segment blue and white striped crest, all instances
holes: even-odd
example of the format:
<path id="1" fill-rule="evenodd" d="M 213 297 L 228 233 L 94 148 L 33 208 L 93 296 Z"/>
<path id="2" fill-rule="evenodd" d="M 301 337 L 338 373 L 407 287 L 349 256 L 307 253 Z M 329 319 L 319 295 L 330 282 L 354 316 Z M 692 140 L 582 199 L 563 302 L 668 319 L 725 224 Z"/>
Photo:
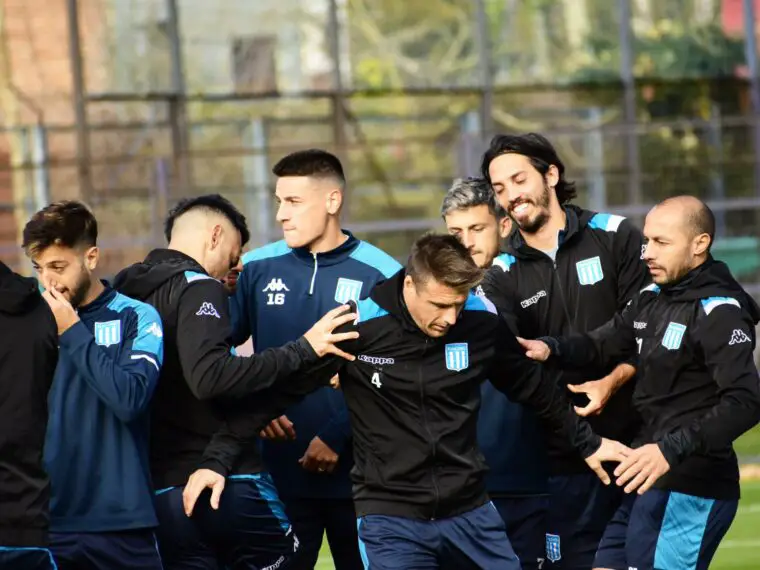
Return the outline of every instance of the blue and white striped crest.
<path id="1" fill-rule="evenodd" d="M 669 350 L 677 350 L 681 346 L 683 337 L 687 328 L 686 326 L 675 322 L 670 322 L 665 332 L 661 342 L 662 345 Z"/>
<path id="2" fill-rule="evenodd" d="M 546 533 L 546 556 L 548 560 L 554 563 L 561 559 L 560 536 L 555 534 Z"/>
<path id="3" fill-rule="evenodd" d="M 105 322 L 98 322 L 94 323 L 94 335 L 96 344 L 107 347 L 113 345 L 119 344 L 121 341 L 121 321 L 117 320 Z"/>
<path id="4" fill-rule="evenodd" d="M 445 349 L 446 365 L 447 369 L 459 372 L 469 367 L 469 358 L 468 343 L 453 343 L 451 344 L 446 344 Z"/>
<path id="5" fill-rule="evenodd" d="M 345 278 L 339 278 L 337 284 L 334 298 L 337 303 L 344 304 L 351 300 L 356 301 L 359 299 L 363 283 L 362 281 L 353 280 Z"/>
<path id="6" fill-rule="evenodd" d="M 578 275 L 579 281 L 581 285 L 592 285 L 603 280 L 604 276 L 600 258 L 601 257 L 597 256 L 576 263 L 576 270 Z"/>

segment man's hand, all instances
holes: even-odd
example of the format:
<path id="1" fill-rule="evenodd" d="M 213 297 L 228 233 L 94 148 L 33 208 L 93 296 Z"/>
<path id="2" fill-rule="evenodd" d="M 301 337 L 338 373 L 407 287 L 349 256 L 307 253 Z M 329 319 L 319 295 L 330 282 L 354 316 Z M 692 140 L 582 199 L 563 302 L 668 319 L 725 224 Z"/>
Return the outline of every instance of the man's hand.
<path id="1" fill-rule="evenodd" d="M 649 490 L 656 481 L 670 470 L 670 466 L 657 444 L 653 443 L 644 445 L 632 451 L 624 461 L 615 469 L 614 474 L 617 478 L 617 486 L 625 486 L 624 493 L 630 493 L 637 489 L 639 496 Z"/>
<path id="2" fill-rule="evenodd" d="M 281 441 L 294 440 L 296 436 L 294 425 L 285 415 L 283 415 L 271 421 L 260 433 L 260 438 L 275 441 Z"/>
<path id="3" fill-rule="evenodd" d="M 183 504 L 186 516 L 191 517 L 195 505 L 201 493 L 207 488 L 211 488 L 211 495 L 210 504 L 212 509 L 217 510 L 219 507 L 220 498 L 225 486 L 225 478 L 221 475 L 209 469 L 199 469 L 191 475 L 183 491 Z"/>
<path id="4" fill-rule="evenodd" d="M 317 436 L 313 438 L 303 457 L 299 460 L 299 464 L 308 471 L 322 473 L 333 473 L 339 456 L 326 444 Z"/>
<path id="5" fill-rule="evenodd" d="M 343 341 L 355 339 L 359 337 L 358 332 L 354 331 L 343 333 L 334 334 L 333 330 L 345 324 L 355 320 L 358 316 L 354 313 L 345 313 L 349 309 L 349 305 L 343 305 L 326 313 L 304 336 L 319 357 L 323 357 L 327 354 L 334 354 L 350 361 L 355 360 L 355 356 L 348 354 L 337 347 L 336 344 Z"/>
<path id="6" fill-rule="evenodd" d="M 606 485 L 610 485 L 610 477 L 602 466 L 602 462 L 622 462 L 633 451 L 626 446 L 616 441 L 602 438 L 602 443 L 598 450 L 593 454 L 584 460 L 588 465 L 597 475 L 602 482 Z"/>
<path id="7" fill-rule="evenodd" d="M 55 318 L 59 336 L 80 320 L 78 315 L 65 296 L 58 292 L 55 288 L 51 287 L 44 292 L 42 296 L 48 304 Z"/>
<path id="8" fill-rule="evenodd" d="M 340 389 L 340 383 L 339 374 L 335 374 L 331 379 L 330 382 L 330 386 L 334 389 Z"/>
<path id="9" fill-rule="evenodd" d="M 586 382 L 578 385 L 569 384 L 567 387 L 571 392 L 578 394 L 586 394 L 589 399 L 589 403 L 583 407 L 574 406 L 574 409 L 577 414 L 584 417 L 600 414 L 607 402 L 614 392 L 614 385 L 608 376 L 599 380 Z"/>
<path id="10" fill-rule="evenodd" d="M 551 351 L 548 345 L 542 341 L 538 340 L 528 340 L 520 337 L 516 337 L 519 343 L 526 351 L 526 356 L 530 359 L 543 362 L 547 360 L 551 355 Z"/>

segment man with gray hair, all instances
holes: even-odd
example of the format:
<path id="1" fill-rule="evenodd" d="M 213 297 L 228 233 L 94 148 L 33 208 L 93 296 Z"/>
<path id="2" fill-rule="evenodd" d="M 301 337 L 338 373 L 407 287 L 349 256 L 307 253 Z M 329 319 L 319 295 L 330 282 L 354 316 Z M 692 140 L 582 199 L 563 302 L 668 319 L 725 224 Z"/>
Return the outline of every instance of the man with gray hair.
<path id="1" fill-rule="evenodd" d="M 544 444 L 538 420 L 532 411 L 519 404 L 514 403 L 487 381 L 481 385 L 481 404 L 477 428 L 478 444 L 490 469 L 486 477 L 487 490 L 504 522 L 509 540 L 524 570 L 539 569 L 544 555 L 548 484 L 548 470 Z M 500 252 L 500 242 L 509 232 L 511 226 L 509 217 L 498 202 L 489 183 L 483 178 L 455 179 L 444 199 L 441 212 L 449 233 L 459 238 L 479 267 L 487 269 Z M 483 294 L 479 285 L 474 292 Z"/>

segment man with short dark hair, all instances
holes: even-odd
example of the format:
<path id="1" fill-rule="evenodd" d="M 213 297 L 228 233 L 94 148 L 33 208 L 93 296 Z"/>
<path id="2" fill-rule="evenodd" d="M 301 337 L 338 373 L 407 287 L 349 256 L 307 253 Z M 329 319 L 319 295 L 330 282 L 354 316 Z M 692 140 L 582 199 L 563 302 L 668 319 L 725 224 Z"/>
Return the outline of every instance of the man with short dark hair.
<path id="1" fill-rule="evenodd" d="M 629 493 L 606 529 L 594 562 L 594 569 L 688 568 L 706 570 L 735 516 L 740 493 L 738 462 L 731 444 L 760 421 L 760 381 L 753 359 L 756 325 L 760 320 L 760 308 L 733 278 L 726 265 L 710 256 L 715 220 L 706 205 L 692 196 L 680 196 L 663 201 L 648 213 L 643 233 L 648 242 L 643 254 L 654 283 L 641 291 L 623 311 L 603 326 L 589 333 L 530 341 L 521 340 L 533 359 L 550 360 L 563 367 L 585 367 L 590 361 L 613 362 L 637 354 L 640 372 L 633 399 L 644 420 L 633 450 L 615 470 L 618 485 Z"/>
<path id="2" fill-rule="evenodd" d="M 478 445 L 484 456 L 489 469 L 485 479 L 488 493 L 504 521 L 508 538 L 521 563 L 523 570 L 537 570 L 544 561 L 548 483 L 546 452 L 538 421 L 531 409 L 512 402 L 489 382 L 481 384 L 482 401 L 478 421 Z M 506 236 L 510 227 L 510 219 L 496 199 L 490 184 L 483 178 L 456 179 L 443 200 L 441 212 L 449 232 L 461 240 L 479 267 L 487 270 L 499 254 L 501 238 Z M 481 287 L 476 287 L 475 294 L 483 294 Z"/>
<path id="3" fill-rule="evenodd" d="M 36 280 L 15 274 L 0 261 L 0 570 L 53 570 L 55 566 L 49 547 L 49 478 L 43 467 L 43 448 L 48 417 L 48 395 L 54 376 L 58 354 L 58 337 L 55 319 L 40 294 Z"/>
<path id="4" fill-rule="evenodd" d="M 162 569 L 154 534 L 156 523 L 148 461 L 148 408 L 159 377 L 163 355 L 163 337 L 160 317 L 152 307 L 121 294 L 93 276 L 99 260 L 97 221 L 91 212 L 80 202 L 64 201 L 48 205 L 33 216 L 23 229 L 23 245 L 45 289 L 43 295 L 55 317 L 60 348 L 59 358 L 49 400 L 49 418 L 44 452 L 45 466 L 51 480 L 51 547 L 59 569 L 108 568 Z"/>
<path id="5" fill-rule="evenodd" d="M 223 566 L 254 570 L 286 564 L 298 546 L 269 474 L 263 469 L 255 441 L 248 442 L 231 463 L 226 461 L 224 423 L 242 408 L 263 426 L 277 414 L 269 411 L 269 404 L 278 412 L 279 385 L 289 386 L 289 376 L 329 352 L 347 356 L 333 345 L 344 337 L 332 335 L 332 330 L 347 319 L 330 313 L 293 342 L 279 348 L 263 351 L 247 359 L 234 356 L 230 342 L 231 328 L 228 308 L 229 294 L 220 281 L 238 264 L 242 248 L 249 236 L 244 216 L 227 200 L 220 195 L 207 195 L 181 201 L 170 213 L 166 223 L 168 248 L 151 251 L 145 260 L 122 271 L 115 279 L 115 287 L 155 306 L 163 321 L 167 356 L 152 408 L 150 463 L 156 494 L 156 508 L 160 523 L 158 538 L 165 569 L 216 568 Z M 195 485 L 206 486 L 214 487 L 211 504 L 206 503 L 190 518 L 183 504 L 183 494 Z M 228 474 L 230 481 L 223 499 L 219 498 Z"/>
<path id="6" fill-rule="evenodd" d="M 530 133 L 522 135 L 497 135 L 484 155 L 481 172 L 490 182 L 500 202 L 512 219 L 515 229 L 509 237 L 505 253 L 498 256 L 483 281 L 483 289 L 513 330 L 528 338 L 592 330 L 607 321 L 629 301 L 649 280 L 645 264 L 641 261 L 642 241 L 640 232 L 621 216 L 593 212 L 569 204 L 576 195 L 575 185 L 567 178 L 564 165 L 551 143 L 540 134 Z M 604 486 L 587 471 L 581 457 L 562 438 L 546 437 L 550 475 L 546 538 L 546 557 L 553 570 L 588 570 L 606 525 L 623 499 L 619 489 Z M 587 417 L 591 426 L 601 435 L 628 443 L 636 430 L 637 419 L 630 402 L 633 383 L 627 383 L 636 370 L 630 363 L 609 363 L 605 366 L 592 365 L 584 369 L 555 373 L 555 380 L 574 393 L 579 413 Z"/>
<path id="7" fill-rule="evenodd" d="M 277 220 L 282 226 L 284 239 L 249 252 L 242 258 L 244 264 L 232 302 L 233 344 L 240 344 L 251 336 L 256 351 L 280 346 L 296 339 L 326 312 L 343 303 L 366 296 L 375 284 L 388 278 L 400 269 L 401 265 L 384 252 L 341 228 L 340 218 L 346 182 L 341 162 L 333 155 L 318 148 L 293 153 L 282 158 L 272 170 L 276 177 Z M 347 409 L 341 392 L 325 387 L 292 406 L 264 432 L 263 458 L 271 473 L 299 541 L 299 550 L 289 570 L 311 570 L 315 567 L 324 536 L 328 540 L 336 570 L 359 570 L 362 566 L 359 550 L 349 474 L 353 465 L 350 427 Z"/>

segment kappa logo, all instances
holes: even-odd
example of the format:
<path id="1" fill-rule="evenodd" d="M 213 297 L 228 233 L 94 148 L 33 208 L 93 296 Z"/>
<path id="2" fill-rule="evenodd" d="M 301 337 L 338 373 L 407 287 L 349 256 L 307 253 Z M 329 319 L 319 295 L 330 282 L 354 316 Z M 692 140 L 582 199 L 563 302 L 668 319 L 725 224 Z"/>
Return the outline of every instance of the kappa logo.
<path id="1" fill-rule="evenodd" d="M 96 344 L 107 347 L 121 343 L 121 321 L 117 320 L 102 322 L 95 322 L 93 333 L 95 338 Z"/>
<path id="2" fill-rule="evenodd" d="M 361 361 L 365 362 L 369 364 L 379 366 L 388 365 L 392 365 L 396 362 L 394 358 L 386 357 L 380 357 L 364 355 L 360 354 L 357 358 Z"/>
<path id="3" fill-rule="evenodd" d="M 155 321 L 145 329 L 144 334 L 151 334 L 158 338 L 163 338 L 163 333 L 161 327 Z"/>
<path id="4" fill-rule="evenodd" d="M 196 316 L 211 316 L 219 319 L 221 318 L 213 304 L 210 302 L 203 302 L 201 306 L 197 312 L 196 311 Z"/>
<path id="5" fill-rule="evenodd" d="M 289 292 L 289 288 L 284 284 L 282 278 L 272 278 L 262 291 L 262 292 L 266 293 L 270 292 L 274 293 Z"/>
<path id="6" fill-rule="evenodd" d="M 644 322 L 634 321 L 633 324 L 633 328 L 636 330 L 642 330 L 646 329 L 648 323 Z"/>
<path id="7" fill-rule="evenodd" d="M 751 342 L 751 338 L 741 329 L 734 329 L 730 340 L 728 344 L 733 345 L 747 342 Z"/>
<path id="8" fill-rule="evenodd" d="M 482 285 L 477 285 L 477 286 L 475 289 L 474 294 L 477 296 L 484 297 L 485 295 L 485 293 L 482 287 Z"/>
<path id="9" fill-rule="evenodd" d="M 527 308 L 533 304 L 537 304 L 542 297 L 546 297 L 547 295 L 546 290 L 541 290 L 531 297 L 520 302 L 520 306 L 523 308 Z"/>

